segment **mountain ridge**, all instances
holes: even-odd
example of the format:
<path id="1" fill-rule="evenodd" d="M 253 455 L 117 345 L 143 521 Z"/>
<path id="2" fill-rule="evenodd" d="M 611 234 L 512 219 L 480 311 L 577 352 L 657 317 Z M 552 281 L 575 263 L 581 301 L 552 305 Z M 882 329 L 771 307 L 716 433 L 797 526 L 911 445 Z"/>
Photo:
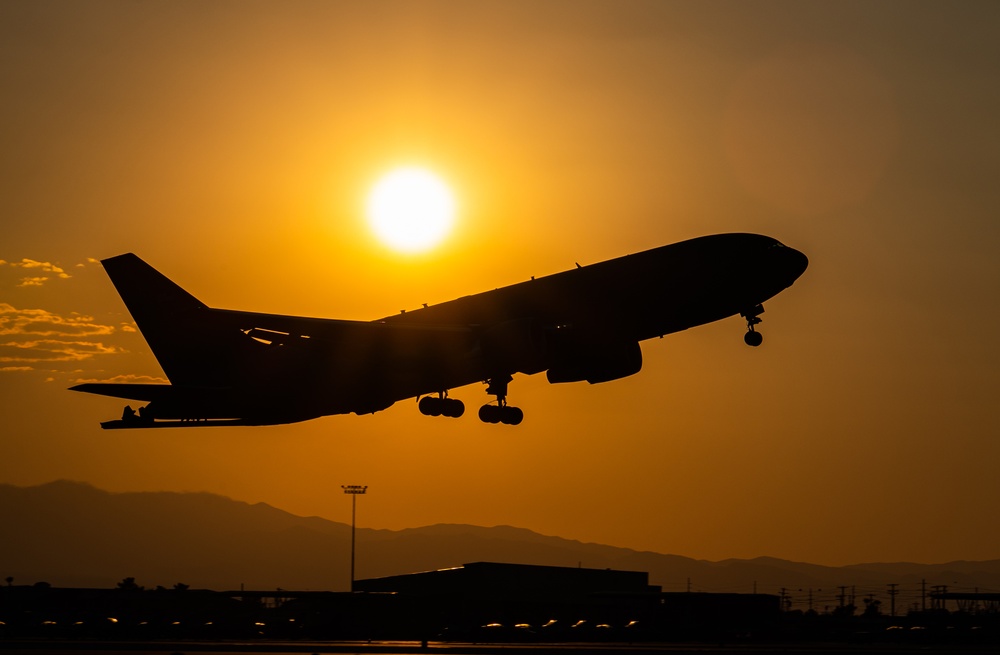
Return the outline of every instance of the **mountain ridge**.
<path id="1" fill-rule="evenodd" d="M 108 492 L 82 482 L 60 480 L 27 488 L 0 483 L 0 522 L 7 536 L 0 541 L 0 574 L 23 584 L 44 581 L 57 586 L 109 587 L 127 576 L 146 586 L 184 584 L 211 589 L 267 588 L 347 590 L 349 585 L 350 526 L 318 517 L 301 517 L 264 503 L 248 503 L 205 492 Z M 712 561 L 567 539 L 509 525 L 489 527 L 443 523 L 401 530 L 357 529 L 357 578 L 379 577 L 452 567 L 479 561 L 644 571 L 666 591 L 719 591 L 779 593 L 780 589 L 832 589 L 847 585 L 882 590 L 889 583 L 916 585 L 923 580 L 960 587 L 1000 588 L 1000 560 L 972 561 L 959 560 L 940 564 L 877 562 L 835 567 L 765 557 Z"/>

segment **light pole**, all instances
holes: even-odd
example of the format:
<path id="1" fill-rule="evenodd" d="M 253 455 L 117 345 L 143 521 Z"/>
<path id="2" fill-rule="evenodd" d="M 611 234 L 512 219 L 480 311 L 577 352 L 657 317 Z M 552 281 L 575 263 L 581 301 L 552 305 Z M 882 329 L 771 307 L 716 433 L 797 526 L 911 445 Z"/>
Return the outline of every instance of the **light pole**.
<path id="1" fill-rule="evenodd" d="M 356 500 L 358 495 L 365 494 L 368 485 L 342 485 L 343 492 L 352 496 L 352 513 L 351 536 L 351 557 L 350 580 L 350 590 L 354 592 L 355 566 L 355 536 L 356 514 Z"/>

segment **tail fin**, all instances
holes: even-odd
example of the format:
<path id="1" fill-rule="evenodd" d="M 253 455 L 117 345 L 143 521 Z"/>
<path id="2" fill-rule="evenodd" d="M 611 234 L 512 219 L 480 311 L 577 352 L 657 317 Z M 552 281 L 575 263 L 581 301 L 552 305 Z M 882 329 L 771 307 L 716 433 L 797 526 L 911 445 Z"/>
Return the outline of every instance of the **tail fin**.
<path id="1" fill-rule="evenodd" d="M 166 312 L 173 313 L 207 308 L 207 306 L 134 254 L 129 253 L 102 260 L 103 266 L 136 322 L 144 333 L 146 328 L 144 323 L 161 315 Z"/>
<path id="2" fill-rule="evenodd" d="M 168 378 L 175 384 L 204 384 L 212 381 L 205 379 L 212 357 L 205 358 L 212 338 L 203 329 L 207 306 L 131 252 L 103 260 L 103 266 Z"/>

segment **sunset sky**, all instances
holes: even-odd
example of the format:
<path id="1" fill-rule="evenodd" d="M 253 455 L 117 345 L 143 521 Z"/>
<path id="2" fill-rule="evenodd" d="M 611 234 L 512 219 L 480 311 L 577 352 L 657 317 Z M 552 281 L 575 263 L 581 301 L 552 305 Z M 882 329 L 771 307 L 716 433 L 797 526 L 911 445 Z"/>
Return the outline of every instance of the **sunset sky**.
<path id="1" fill-rule="evenodd" d="M 765 555 L 824 564 L 1000 558 L 1000 163 L 1000 4 L 993 2 L 852 1 L 564 2 L 14 2 L 0 3 L 0 417 L 0 482 L 28 486 L 66 477 L 113 491 L 207 491 L 347 523 L 351 505 L 340 484 L 370 485 L 358 504 L 359 526 L 396 529 L 440 523 L 509 524 L 550 535 L 713 560 Z M 120 416 L 123 401 L 65 391 L 80 381 L 161 381 L 163 375 L 97 260 L 133 251 L 210 306 L 263 312 L 367 320 L 705 234 L 732 231 L 765 233 L 808 254 L 811 267 L 793 287 L 765 305 L 762 348 L 746 348 L 739 316 L 643 345 L 643 372 L 604 385 L 548 385 L 543 376 L 516 376 L 510 398 L 527 416 L 519 428 L 481 424 L 473 411 L 489 398 L 479 384 L 452 391 L 472 409 L 460 421 L 421 416 L 411 400 L 371 416 L 337 416 L 277 427 L 102 431 L 98 422 Z M 364 214 L 368 193 L 383 175 L 404 165 L 434 172 L 455 194 L 454 227 L 441 244 L 422 253 L 398 253 L 377 240 Z"/>

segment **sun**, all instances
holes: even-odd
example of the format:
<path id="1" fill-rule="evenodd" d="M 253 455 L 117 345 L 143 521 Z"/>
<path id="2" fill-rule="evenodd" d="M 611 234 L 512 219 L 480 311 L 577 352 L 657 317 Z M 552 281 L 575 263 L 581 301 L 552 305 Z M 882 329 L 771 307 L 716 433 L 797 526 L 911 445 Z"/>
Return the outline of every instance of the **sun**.
<path id="1" fill-rule="evenodd" d="M 449 233 L 454 222 L 455 204 L 451 191 L 441 179 L 426 169 L 410 167 L 392 171 L 379 180 L 372 189 L 368 198 L 367 211 L 371 227 L 384 244 L 398 251 L 412 253 L 425 251 L 441 242 Z"/>

